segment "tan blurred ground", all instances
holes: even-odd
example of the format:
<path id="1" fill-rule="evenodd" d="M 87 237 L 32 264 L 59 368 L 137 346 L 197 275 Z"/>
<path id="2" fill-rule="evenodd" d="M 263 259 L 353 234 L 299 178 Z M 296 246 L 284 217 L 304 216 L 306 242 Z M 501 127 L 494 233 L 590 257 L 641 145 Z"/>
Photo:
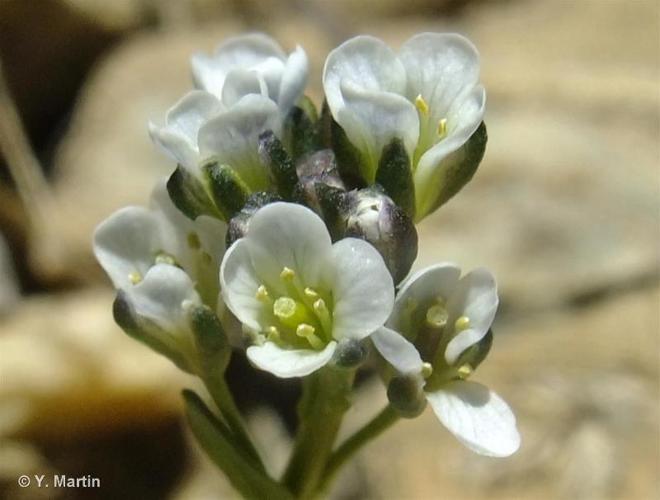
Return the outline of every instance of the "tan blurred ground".
<path id="1" fill-rule="evenodd" d="M 366 31 L 396 46 L 419 30 L 458 30 L 473 39 L 482 54 L 482 79 L 488 91 L 487 122 L 490 137 L 485 160 L 474 181 L 444 208 L 421 224 L 418 268 L 438 260 L 453 260 L 467 267 L 484 265 L 495 270 L 503 297 L 493 352 L 474 378 L 496 389 L 515 409 L 523 436 L 522 450 L 510 460 L 490 460 L 468 453 L 444 431 L 430 413 L 400 425 L 360 455 L 340 479 L 334 498 L 414 499 L 447 498 L 660 499 L 660 294 L 658 289 L 660 228 L 660 4 L 653 0 L 520 0 L 494 1 L 408 0 L 251 2 L 196 0 L 178 2 L 62 0 L 84 25 L 83 38 L 104 30 L 117 38 L 95 62 L 78 95 L 72 117 L 52 156 L 51 179 L 56 202 L 45 229 L 28 229 L 24 210 L 5 182 L 0 180 L 0 231 L 8 235 L 16 261 L 24 257 L 32 285 L 37 291 L 16 303 L 9 272 L 2 275 L 0 315 L 0 494 L 12 498 L 52 498 L 44 492 L 16 488 L 17 475 L 70 466 L 52 447 L 76 450 L 84 443 L 164 425 L 179 418 L 178 389 L 191 384 L 164 361 L 122 335 L 109 315 L 112 295 L 91 256 L 90 235 L 96 223 L 124 204 L 144 204 L 154 179 L 167 174 L 172 166 L 149 144 L 146 120 L 157 119 L 189 87 L 187 59 L 195 50 L 208 50 L 228 35 L 248 29 L 265 29 L 289 48 L 301 43 L 312 59 L 311 95 L 320 98 L 320 71 L 327 51 L 347 37 Z M 231 497 L 231 490 L 202 457 L 181 453 L 183 475 L 162 495 L 183 499 Z M 275 453 L 274 468 L 280 467 L 288 446 L 281 428 L 270 412 L 260 411 L 251 419 L 262 445 Z M 381 387 L 366 384 L 348 425 L 363 420 L 384 401 Z M 15 1 L 0 2 L 0 18 L 13 7 Z M 39 33 L 26 17 L 25 32 Z"/>

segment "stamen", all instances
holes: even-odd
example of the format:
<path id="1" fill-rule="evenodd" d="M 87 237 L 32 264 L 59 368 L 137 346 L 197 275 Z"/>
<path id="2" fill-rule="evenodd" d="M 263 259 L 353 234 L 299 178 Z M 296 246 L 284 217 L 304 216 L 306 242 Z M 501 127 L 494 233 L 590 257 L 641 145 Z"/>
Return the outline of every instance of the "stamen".
<path id="1" fill-rule="evenodd" d="M 281 341 L 281 338 L 280 333 L 278 328 L 274 326 L 270 326 L 267 330 L 267 339 L 270 341 L 277 343 Z"/>
<path id="2" fill-rule="evenodd" d="M 425 362 L 422 364 L 422 368 L 421 373 L 423 378 L 425 379 L 429 378 L 432 374 L 433 372 L 433 368 L 431 364 L 432 363 Z"/>
<path id="3" fill-rule="evenodd" d="M 283 296 L 274 301 L 273 308 L 273 313 L 283 325 L 291 328 L 295 328 L 302 323 L 310 323 L 313 319 L 309 311 L 304 305 L 287 296 Z"/>
<path id="4" fill-rule="evenodd" d="M 471 374 L 473 371 L 473 367 L 472 369 L 471 365 L 466 363 L 458 368 L 457 372 L 460 378 L 464 380 L 468 378 Z"/>
<path id="5" fill-rule="evenodd" d="M 426 315 L 426 321 L 428 325 L 432 328 L 443 328 L 446 324 L 448 320 L 449 316 L 448 312 L 445 306 L 440 304 L 436 304 L 428 308 Z"/>
<path id="6" fill-rule="evenodd" d="M 313 289 L 309 287 L 308 287 L 304 289 L 304 292 L 305 296 L 313 300 L 315 300 L 319 298 L 319 294 Z"/>
<path id="7" fill-rule="evenodd" d="M 448 119 L 444 118 L 439 121 L 438 126 L 437 133 L 440 139 L 444 138 L 447 132 L 447 120 Z"/>
<path id="8" fill-rule="evenodd" d="M 315 334 L 315 328 L 307 323 L 302 323 L 297 326 L 296 333 L 297 335 L 306 339 L 314 349 L 322 349 L 324 345 L 322 341 Z"/>
<path id="9" fill-rule="evenodd" d="M 320 298 L 313 303 L 313 308 L 321 324 L 321 326 L 325 333 L 329 335 L 332 333 L 332 319 L 330 313 L 324 300 Z"/>
<path id="10" fill-rule="evenodd" d="M 142 273 L 136 272 L 138 271 L 134 271 L 130 273 L 129 272 L 128 278 L 133 285 L 136 285 L 141 282 L 143 278 L 141 274 Z"/>
<path id="11" fill-rule="evenodd" d="M 176 260 L 172 255 L 167 253 L 163 251 L 161 251 L 156 254 L 155 260 L 155 264 L 160 264 L 177 265 L 177 261 Z"/>
<path id="12" fill-rule="evenodd" d="M 415 105 L 417 109 L 422 115 L 427 116 L 429 112 L 429 108 L 428 105 L 420 93 L 416 98 L 415 101 Z"/>
<path id="13" fill-rule="evenodd" d="M 470 326 L 470 319 L 466 316 L 461 316 L 456 320 L 454 325 L 455 329 L 456 332 L 460 332 L 469 328 Z"/>
<path id="14" fill-rule="evenodd" d="M 272 304 L 272 300 L 269 294 L 267 289 L 264 285 L 260 285 L 257 289 L 256 293 L 255 294 L 255 298 L 260 301 L 267 304 Z"/>
<path id="15" fill-rule="evenodd" d="M 283 281 L 290 282 L 295 278 L 295 271 L 290 268 L 284 266 L 280 274 L 280 277 Z"/>

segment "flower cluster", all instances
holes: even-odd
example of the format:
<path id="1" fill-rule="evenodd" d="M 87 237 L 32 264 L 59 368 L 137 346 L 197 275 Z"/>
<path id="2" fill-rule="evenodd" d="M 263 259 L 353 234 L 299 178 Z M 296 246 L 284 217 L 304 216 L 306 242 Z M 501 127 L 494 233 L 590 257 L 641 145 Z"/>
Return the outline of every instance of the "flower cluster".
<path id="1" fill-rule="evenodd" d="M 198 54 L 191 59 L 194 88 L 168 111 L 163 125 L 149 124 L 151 139 L 178 165 L 169 178 L 156 184 L 150 208 L 126 207 L 99 224 L 94 237 L 94 252 L 118 291 L 114 307 L 115 320 L 127 332 L 203 380 L 217 407 L 214 413 L 192 393 L 186 393 L 189 421 L 201 444 L 244 496 L 303 497 L 319 493 L 362 435 L 332 451 L 356 371 L 372 358 L 387 389 L 389 405 L 372 423 L 374 432 L 402 417 L 415 418 L 429 403 L 439 420 L 467 447 L 483 455 L 508 456 L 517 450 L 520 440 L 512 412 L 502 399 L 482 385 L 467 380 L 488 353 L 493 337 L 491 326 L 499 303 L 494 277 L 482 268 L 462 275 L 454 264 L 438 264 L 407 277 L 418 253 L 415 224 L 445 203 L 471 179 L 483 156 L 487 137 L 483 121 L 485 90 L 479 83 L 478 53 L 471 43 L 461 35 L 425 33 L 410 38 L 396 54 L 379 39 L 359 35 L 330 52 L 322 74 L 326 100 L 320 113 L 304 93 L 308 75 L 307 56 L 300 46 L 287 55 L 276 42 L 261 33 L 238 36 L 223 43 L 212 55 Z M 280 482 L 268 477 L 245 429 L 223 377 L 229 358 L 235 350 L 243 350 L 254 366 L 281 378 L 304 378 L 300 428 L 288 469 Z"/>

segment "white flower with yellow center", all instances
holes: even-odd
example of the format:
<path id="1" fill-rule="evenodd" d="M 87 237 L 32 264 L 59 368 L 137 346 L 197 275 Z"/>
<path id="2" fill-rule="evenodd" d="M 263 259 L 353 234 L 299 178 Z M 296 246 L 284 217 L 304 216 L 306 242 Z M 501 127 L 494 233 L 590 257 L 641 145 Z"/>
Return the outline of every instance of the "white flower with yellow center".
<path id="1" fill-rule="evenodd" d="M 246 327 L 255 334 L 255 344 L 247 348 L 247 356 L 257 367 L 281 377 L 299 377 L 307 375 L 328 363 L 340 342 L 365 338 L 384 323 L 392 309 L 394 298 L 393 282 L 380 254 L 367 242 L 353 238 L 345 238 L 333 244 L 324 223 L 314 212 L 300 205 L 277 202 L 261 208 L 250 221 L 247 234 L 228 249 L 221 266 L 220 278 L 223 297 L 227 306 Z"/>
<path id="2" fill-rule="evenodd" d="M 129 290 L 147 279 L 150 269 L 157 264 L 165 264 L 181 268 L 189 277 L 190 286 L 194 286 L 210 308 L 215 309 L 219 296 L 219 284 L 216 273 L 224 253 L 225 223 L 207 216 L 200 216 L 194 222 L 187 218 L 174 207 L 168 196 L 164 182 L 159 182 L 152 193 L 151 208 L 133 206 L 120 209 L 99 225 L 94 233 L 94 251 L 97 258 L 117 289 Z"/>
<path id="3" fill-rule="evenodd" d="M 200 163 L 211 157 L 234 168 L 253 191 L 264 190 L 268 185 L 267 176 L 260 164 L 257 151 L 258 136 L 268 129 L 278 134 L 287 115 L 302 95 L 306 84 L 308 64 L 305 52 L 299 46 L 288 57 L 275 41 L 263 34 L 249 34 L 232 38 L 223 43 L 212 56 L 197 54 L 192 59 L 193 78 L 198 89 L 187 94 L 168 111 L 165 126 L 149 123 L 150 135 L 173 159 L 196 175 L 200 175 Z"/>
<path id="4" fill-rule="evenodd" d="M 494 318 L 498 303 L 495 280 L 486 269 L 475 269 L 460 279 L 461 269 L 451 264 L 439 264 L 423 270 L 410 277 L 401 287 L 388 323 L 371 337 L 378 351 L 400 374 L 416 378 L 423 387 L 424 396 L 441 422 L 467 447 L 482 455 L 503 457 L 511 455 L 519 448 L 520 440 L 515 417 L 507 404 L 496 394 L 483 385 L 466 380 L 488 352 L 489 345 L 483 346 Z"/>
<path id="5" fill-rule="evenodd" d="M 324 67 L 323 84 L 328 104 L 334 118 L 363 156 L 362 174 L 367 182 L 373 183 L 383 148 L 395 138 L 400 138 L 411 159 L 416 201 L 416 218 L 419 220 L 436 208 L 438 184 L 454 159 L 449 156 L 463 146 L 477 129 L 483 119 L 486 97 L 484 88 L 479 84 L 479 62 L 477 50 L 469 40 L 457 34 L 421 33 L 406 41 L 397 55 L 382 40 L 369 36 L 359 36 L 345 42 L 330 53 Z"/>

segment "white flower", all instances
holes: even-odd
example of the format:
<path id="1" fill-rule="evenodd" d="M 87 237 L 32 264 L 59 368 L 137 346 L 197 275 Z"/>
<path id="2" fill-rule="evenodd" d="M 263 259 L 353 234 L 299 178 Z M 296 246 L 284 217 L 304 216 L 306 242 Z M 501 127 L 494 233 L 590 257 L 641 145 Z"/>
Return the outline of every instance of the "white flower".
<path id="1" fill-rule="evenodd" d="M 153 191 L 150 209 L 136 206 L 126 207 L 116 212 L 98 226 L 94 235 L 94 253 L 116 288 L 129 291 L 148 278 L 150 269 L 157 264 L 167 264 L 181 267 L 192 279 L 189 284 L 195 287 L 207 305 L 215 310 L 219 296 L 218 269 L 223 255 L 226 226 L 222 221 L 206 216 L 200 216 L 193 222 L 179 212 L 170 201 L 164 182 L 160 182 Z"/>
<path id="2" fill-rule="evenodd" d="M 261 208 L 250 221 L 246 236 L 232 245 L 225 255 L 220 269 L 220 278 L 223 297 L 227 306 L 248 329 L 257 333 L 257 344 L 247 348 L 248 358 L 258 367 L 281 377 L 304 376 L 327 364 L 341 340 L 363 339 L 383 324 L 392 310 L 394 291 L 392 279 L 380 255 L 371 245 L 359 239 L 347 238 L 333 244 L 324 223 L 314 212 L 300 205 L 285 203 L 274 203 Z"/>
<path id="3" fill-rule="evenodd" d="M 485 90 L 479 83 L 479 65 L 477 49 L 467 39 L 457 34 L 422 33 L 413 37 L 403 44 L 398 56 L 379 39 L 368 36 L 359 36 L 345 42 L 330 53 L 324 66 L 323 83 L 327 101 L 334 118 L 345 131 L 353 144 L 362 152 L 364 164 L 362 174 L 369 183 L 373 183 L 382 149 L 394 138 L 400 138 L 411 159 L 416 198 L 416 216 L 419 220 L 435 208 L 437 185 L 451 160 L 450 155 L 462 147 L 477 129 L 483 118 L 485 103 Z"/>
<path id="4" fill-rule="evenodd" d="M 268 177 L 260 163 L 257 152 L 257 137 L 267 129 L 279 134 L 284 119 L 302 95 L 307 81 L 307 56 L 299 46 L 288 57 L 271 38 L 259 33 L 234 37 L 218 47 L 212 56 L 197 54 L 192 59 L 193 78 L 198 89 L 186 95 L 168 111 L 164 127 L 149 123 L 151 139 L 163 148 L 173 159 L 200 177 L 200 164 L 211 157 L 234 168 L 246 184 L 255 192 L 268 188 Z"/>
<path id="5" fill-rule="evenodd" d="M 519 448 L 520 438 L 513 413 L 505 402 L 496 394 L 483 385 L 465 380 L 473 371 L 486 353 L 470 354 L 470 348 L 475 349 L 488 333 L 498 305 L 496 284 L 491 274 L 486 269 L 477 269 L 460 278 L 461 270 L 452 264 L 438 264 L 416 273 L 403 284 L 397 296 L 392 315 L 386 325 L 371 336 L 374 344 L 383 357 L 401 374 L 423 379 L 425 396 L 439 420 L 466 446 L 479 454 L 500 457 L 509 456 Z"/>

